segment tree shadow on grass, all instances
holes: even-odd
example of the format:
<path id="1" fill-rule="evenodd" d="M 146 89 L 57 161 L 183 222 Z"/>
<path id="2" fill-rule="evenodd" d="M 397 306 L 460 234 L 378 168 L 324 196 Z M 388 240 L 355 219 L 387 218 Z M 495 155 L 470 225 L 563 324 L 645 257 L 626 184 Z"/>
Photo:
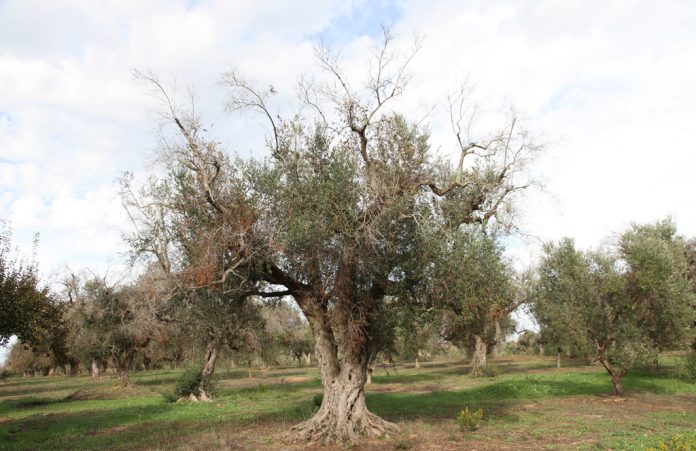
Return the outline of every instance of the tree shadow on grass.
<path id="1" fill-rule="evenodd" d="M 444 375 L 442 372 L 424 372 L 420 373 L 393 373 L 389 375 L 373 375 L 373 382 L 377 384 L 408 383 L 429 382 L 437 380 L 443 379 Z"/>
<path id="2" fill-rule="evenodd" d="M 58 385 L 47 385 L 27 388 L 25 389 L 9 391 L 4 391 L 0 390 L 0 398 L 9 397 L 15 398 L 27 395 L 36 395 L 48 392 L 53 392 L 74 391 L 83 388 L 85 388 L 87 379 L 70 381 L 70 383 L 65 383 Z M 117 380 L 109 378 L 111 379 L 102 379 L 93 383 L 88 385 L 89 388 L 102 388 L 114 386 Z"/>
<path id="3" fill-rule="evenodd" d="M 174 404 L 157 403 L 152 405 L 142 406 L 131 406 L 100 410 L 89 410 L 77 412 L 34 415 L 0 423 L 0 443 L 9 449 L 64 449 L 87 448 L 96 449 L 112 446 L 117 442 L 119 447 L 126 447 L 130 444 L 141 443 L 147 437 L 135 436 L 128 438 L 128 434 L 121 434 L 126 430 L 138 426 L 142 431 L 152 426 L 152 421 L 174 408 Z M 169 432 L 161 431 L 168 434 L 176 431 L 169 428 Z M 92 435 L 97 440 L 89 440 Z"/>
<path id="4" fill-rule="evenodd" d="M 443 391 L 427 393 L 411 393 L 407 392 L 391 393 L 367 393 L 367 404 L 374 413 L 389 418 L 414 419 L 421 418 L 453 418 L 466 406 L 488 406 L 483 410 L 492 409 L 493 415 L 508 415 L 507 410 L 518 402 L 526 402 L 541 398 L 586 395 L 598 395 L 606 393 L 608 387 L 599 384 L 581 381 L 524 379 L 526 380 L 507 380 L 459 391 Z"/>

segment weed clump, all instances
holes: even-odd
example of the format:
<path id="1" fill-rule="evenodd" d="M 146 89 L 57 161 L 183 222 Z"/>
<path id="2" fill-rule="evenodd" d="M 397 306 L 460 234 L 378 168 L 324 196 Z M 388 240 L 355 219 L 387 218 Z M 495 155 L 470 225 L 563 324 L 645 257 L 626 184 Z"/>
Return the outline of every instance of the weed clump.
<path id="1" fill-rule="evenodd" d="M 456 419 L 458 425 L 461 432 L 471 432 L 477 430 L 483 418 L 483 412 L 481 408 L 475 411 L 469 409 L 468 405 L 460 412 Z"/>
<path id="2" fill-rule="evenodd" d="M 177 379 L 173 392 L 164 395 L 166 401 L 170 402 L 174 402 L 180 399 L 190 398 L 191 396 L 198 398 L 201 394 L 201 388 L 203 388 L 209 395 L 213 393 L 216 387 L 213 380 L 204 387 L 201 386 L 202 380 L 202 375 L 200 367 L 191 367 L 184 370 Z"/>
<path id="3" fill-rule="evenodd" d="M 692 451 L 696 450 L 696 435 L 685 436 L 679 435 L 675 435 L 677 436 L 672 436 L 669 440 L 662 442 L 655 448 L 648 448 L 647 451 Z"/>
<path id="4" fill-rule="evenodd" d="M 680 372 L 683 379 L 692 382 L 696 381 L 696 351 L 691 350 L 686 356 L 685 361 Z"/>

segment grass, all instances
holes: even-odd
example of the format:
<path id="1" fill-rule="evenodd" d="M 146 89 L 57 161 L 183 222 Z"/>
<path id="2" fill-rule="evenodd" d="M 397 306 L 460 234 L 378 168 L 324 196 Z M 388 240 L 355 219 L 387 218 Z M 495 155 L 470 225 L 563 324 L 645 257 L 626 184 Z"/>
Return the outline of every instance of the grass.
<path id="1" fill-rule="evenodd" d="M 366 395 L 368 407 L 375 413 L 399 424 L 402 430 L 400 436 L 366 442 L 363 446 L 370 449 L 429 449 L 435 444 L 454 449 L 640 449 L 656 445 L 674 435 L 693 433 L 696 422 L 696 384 L 684 382 L 672 376 L 673 359 L 663 359 L 661 371 L 634 370 L 626 377 L 624 385 L 626 398 L 620 402 L 614 401 L 610 379 L 600 368 L 571 360 L 565 369 L 556 370 L 553 358 L 526 357 L 494 359 L 496 377 L 473 379 L 467 376 L 465 362 L 435 362 L 418 370 L 409 365 L 399 365 L 398 373 L 388 376 L 378 369 Z M 313 397 L 322 391 L 316 368 L 279 368 L 254 374 L 254 379 L 247 378 L 246 369 L 220 370 L 220 394 L 213 403 L 166 403 L 162 394 L 173 388 L 178 372 L 173 370 L 132 373 L 132 390 L 119 389 L 113 375 L 94 381 L 86 377 L 9 378 L 0 382 L 0 449 L 209 449 L 213 448 L 278 449 L 277 436 L 291 425 L 311 416 L 315 408 Z M 483 408 L 485 420 L 476 432 L 459 434 L 455 418 L 467 406 L 471 409 Z"/>

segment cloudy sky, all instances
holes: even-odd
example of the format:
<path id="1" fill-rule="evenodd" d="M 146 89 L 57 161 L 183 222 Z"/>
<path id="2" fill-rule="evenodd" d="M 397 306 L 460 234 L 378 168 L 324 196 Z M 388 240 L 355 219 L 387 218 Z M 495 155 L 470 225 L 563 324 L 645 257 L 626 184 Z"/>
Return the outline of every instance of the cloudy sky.
<path id="1" fill-rule="evenodd" d="M 10 222 L 15 234 L 15 243 L 28 253 L 32 234 L 40 233 L 38 260 L 47 279 L 69 267 L 76 270 L 89 266 L 99 272 L 122 263 L 121 231 L 127 228 L 117 194 L 116 179 L 122 171 L 146 172 L 156 144 L 157 103 L 132 76 L 132 69 L 151 70 L 179 88 L 194 87 L 204 120 L 214 125 L 214 133 L 231 150 L 243 155 L 262 155 L 263 129 L 255 120 L 223 113 L 224 93 L 217 84 L 221 72 L 234 66 L 292 98 L 297 75 L 316 70 L 311 48 L 319 37 L 344 52 L 347 70 L 358 67 L 368 45 L 380 36 L 380 24 L 388 24 L 405 39 L 415 34 L 424 37 L 424 46 L 412 65 L 413 81 L 407 105 L 432 105 L 433 143 L 445 152 L 456 144 L 443 126 L 441 103 L 457 82 L 467 78 L 476 84 L 476 100 L 492 118 L 512 104 L 526 117 L 528 127 L 543 138 L 549 149 L 535 168 L 545 183 L 545 192 L 529 194 L 522 209 L 524 231 L 542 241 L 572 235 L 581 246 L 591 246 L 634 221 L 651 221 L 671 214 L 683 235 L 696 236 L 696 204 L 692 174 L 696 164 L 692 133 L 696 117 L 696 4 L 692 1 L 549 1 L 389 1 L 165 0 L 0 0 L 0 218 Z M 539 246 L 533 238 L 510 247 L 510 255 L 526 263 Z"/>

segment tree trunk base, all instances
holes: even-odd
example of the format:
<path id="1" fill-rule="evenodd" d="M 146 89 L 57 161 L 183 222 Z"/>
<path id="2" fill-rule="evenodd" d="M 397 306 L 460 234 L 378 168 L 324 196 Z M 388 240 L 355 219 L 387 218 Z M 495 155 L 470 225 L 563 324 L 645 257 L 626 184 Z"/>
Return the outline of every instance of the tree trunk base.
<path id="1" fill-rule="evenodd" d="M 322 409 L 313 417 L 293 427 L 280 438 L 286 443 L 299 443 L 304 442 L 328 444 L 341 443 L 356 443 L 367 437 L 382 437 L 399 432 L 399 427 L 395 424 L 383 419 L 364 408 L 354 412 L 348 420 L 338 424 L 338 420 L 333 409 Z"/>
<path id="2" fill-rule="evenodd" d="M 485 369 L 487 361 L 486 355 L 487 353 L 487 345 L 479 335 L 475 335 L 475 347 L 474 354 L 472 360 L 472 367 L 470 373 L 469 372 L 470 377 L 481 377 L 485 376 Z"/>

